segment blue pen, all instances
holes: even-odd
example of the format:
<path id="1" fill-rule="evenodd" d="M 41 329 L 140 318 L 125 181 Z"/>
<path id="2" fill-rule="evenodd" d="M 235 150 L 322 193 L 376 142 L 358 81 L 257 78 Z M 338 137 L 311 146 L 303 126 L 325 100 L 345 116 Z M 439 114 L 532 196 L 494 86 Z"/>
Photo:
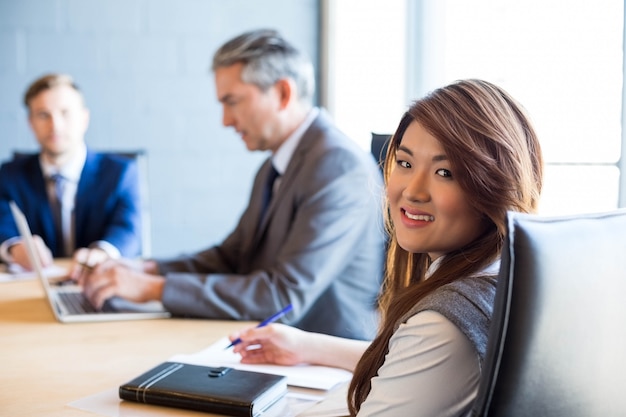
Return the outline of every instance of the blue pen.
<path id="1" fill-rule="evenodd" d="M 293 305 L 289 304 L 280 311 L 268 318 L 264 320 L 256 326 L 258 328 L 263 327 L 269 324 L 274 322 L 283 316 L 287 313 L 292 310 L 292 306 Z M 238 338 L 234 341 L 228 346 L 224 349 L 227 349 L 236 345 L 242 342 L 241 339 Z"/>

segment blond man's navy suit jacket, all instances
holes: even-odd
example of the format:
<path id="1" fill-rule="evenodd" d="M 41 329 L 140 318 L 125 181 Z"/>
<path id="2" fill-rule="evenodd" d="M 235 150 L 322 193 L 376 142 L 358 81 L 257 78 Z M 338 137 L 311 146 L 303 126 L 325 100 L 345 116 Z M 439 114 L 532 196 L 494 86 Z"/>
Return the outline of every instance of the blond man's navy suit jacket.
<path id="1" fill-rule="evenodd" d="M 104 240 L 117 248 L 123 256 L 132 257 L 139 255 L 141 248 L 141 222 L 138 168 L 136 163 L 128 159 L 100 153 L 88 151 L 84 167 L 82 171 L 77 190 L 74 213 L 75 219 L 75 247 L 86 247 L 95 241 Z M 56 258 L 62 251 L 61 240 L 55 231 L 53 216 L 47 195 L 45 182 L 37 153 L 5 162 L 0 169 L 0 243 L 19 234 L 8 205 L 9 200 L 14 200 L 27 217 L 32 233 L 41 236 Z"/>

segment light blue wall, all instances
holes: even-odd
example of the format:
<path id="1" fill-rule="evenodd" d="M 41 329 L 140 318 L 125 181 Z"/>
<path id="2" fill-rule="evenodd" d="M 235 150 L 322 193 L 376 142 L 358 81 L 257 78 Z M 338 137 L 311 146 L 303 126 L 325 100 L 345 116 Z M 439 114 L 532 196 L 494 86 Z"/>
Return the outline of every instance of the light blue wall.
<path id="1" fill-rule="evenodd" d="M 247 201 L 253 176 L 265 154 L 248 152 L 239 137 L 221 125 L 221 110 L 216 101 L 210 65 L 211 56 L 222 42 L 246 30 L 261 27 L 275 27 L 317 61 L 318 53 L 319 4 L 315 0 L 0 0 L 0 161 L 8 159 L 13 149 L 36 149 L 36 142 L 27 124 L 25 110 L 21 103 L 24 91 L 31 81 L 47 72 L 65 72 L 71 74 L 82 89 L 91 112 L 91 124 L 86 137 L 89 146 L 96 149 L 128 150 L 146 149 L 148 156 L 151 211 L 152 255 L 167 256 L 203 248 L 219 241 L 233 228 Z"/>

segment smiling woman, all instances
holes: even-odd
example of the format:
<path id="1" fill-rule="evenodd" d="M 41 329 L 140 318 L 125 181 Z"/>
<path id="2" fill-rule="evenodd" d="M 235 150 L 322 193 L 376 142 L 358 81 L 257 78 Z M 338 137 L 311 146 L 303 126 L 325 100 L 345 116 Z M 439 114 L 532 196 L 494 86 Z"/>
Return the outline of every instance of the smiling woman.
<path id="1" fill-rule="evenodd" d="M 383 319 L 378 336 L 364 353 L 355 370 L 350 392 L 351 411 L 369 415 L 382 414 L 389 404 L 384 392 L 397 392 L 393 408 L 406 411 L 419 404 L 420 415 L 463 415 L 470 409 L 475 395 L 485 353 L 500 253 L 505 234 L 506 211 L 535 212 L 543 180 L 543 160 L 537 136 L 524 109 L 503 89 L 482 80 L 463 80 L 436 90 L 413 104 L 403 117 L 391 141 L 385 164 L 388 212 L 387 221 L 391 234 L 384 291 L 381 300 Z M 434 221 L 414 222 L 407 213 L 432 215 Z M 419 403 L 415 399 L 415 386 L 421 393 Z M 445 388 L 431 381 L 441 381 Z"/>

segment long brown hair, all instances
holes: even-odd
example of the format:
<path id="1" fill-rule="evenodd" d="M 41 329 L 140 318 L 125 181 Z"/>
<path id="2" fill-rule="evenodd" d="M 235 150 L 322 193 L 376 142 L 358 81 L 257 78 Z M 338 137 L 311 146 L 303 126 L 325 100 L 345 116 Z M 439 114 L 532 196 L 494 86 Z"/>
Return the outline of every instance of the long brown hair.
<path id="1" fill-rule="evenodd" d="M 390 338 L 399 325 L 398 321 L 420 300 L 445 284 L 480 271 L 499 257 L 505 234 L 505 217 L 507 211 L 532 212 L 536 210 L 542 185 L 543 160 L 537 136 L 525 111 L 506 91 L 490 83 L 480 80 L 462 80 L 436 90 L 414 103 L 403 117 L 390 142 L 385 163 L 385 178 L 387 182 L 396 163 L 396 152 L 409 125 L 417 121 L 441 143 L 454 170 L 457 179 L 469 202 L 485 219 L 489 226 L 479 238 L 462 248 L 446 254 L 441 264 L 428 280 L 423 280 L 431 260 L 426 253 L 410 253 L 398 246 L 389 212 L 385 210 L 387 227 L 390 237 L 383 290 L 380 301 L 381 325 L 377 336 L 357 364 L 349 390 L 348 402 L 351 415 L 355 415 L 370 392 L 372 379 L 384 362 Z"/>

